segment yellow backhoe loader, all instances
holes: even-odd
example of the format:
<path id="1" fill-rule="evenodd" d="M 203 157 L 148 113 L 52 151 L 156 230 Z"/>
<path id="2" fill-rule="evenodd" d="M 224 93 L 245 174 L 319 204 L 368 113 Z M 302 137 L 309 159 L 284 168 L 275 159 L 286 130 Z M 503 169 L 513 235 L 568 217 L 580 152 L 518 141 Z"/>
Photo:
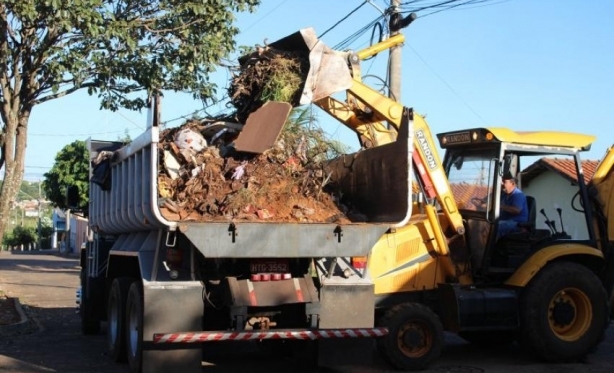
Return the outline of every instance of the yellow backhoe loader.
<path id="1" fill-rule="evenodd" d="M 584 179 L 580 154 L 590 148 L 595 136 L 550 131 L 518 132 L 503 128 L 471 128 L 438 134 L 439 146 L 446 151 L 442 161 L 438 153 L 436 143 L 423 116 L 361 82 L 360 61 L 403 42 L 402 33 L 360 52 L 329 50 L 311 29 L 304 29 L 270 45 L 276 48 L 308 51 L 311 66 L 299 105 L 311 102 L 355 132 L 363 149 L 381 148 L 383 152 L 406 139 L 410 145 L 404 154 L 410 161 L 413 175 L 380 175 L 369 180 L 353 178 L 355 164 L 364 154 L 360 151 L 331 166 L 352 201 L 364 201 L 359 209 L 370 211 L 386 206 L 411 204 L 411 215 L 389 230 L 376 244 L 369 255 L 367 268 L 375 283 L 377 323 L 390 331 L 376 343 L 384 356 L 395 368 L 409 370 L 422 369 L 442 352 L 444 330 L 456 333 L 472 343 L 510 343 L 516 340 L 539 358 L 555 362 L 577 361 L 594 350 L 603 338 L 608 322 L 608 294 L 612 292 L 614 258 L 612 254 L 614 225 L 609 217 L 614 208 L 612 166 L 614 162 L 614 150 L 609 149 L 589 183 Z M 566 212 L 573 210 L 579 218 L 573 223 L 582 225 L 581 233 L 565 233 L 562 211 L 559 207 L 560 224 L 548 219 L 546 229 L 537 220 L 537 211 L 548 204 L 527 194 L 528 221 L 520 224 L 514 233 L 497 238 L 503 175 L 512 175 L 522 188 L 543 186 Z M 576 190 L 573 198 L 556 197 L 556 190 L 563 187 L 539 180 L 539 170 L 528 167 L 541 157 L 557 157 L 572 165 L 570 183 Z M 402 183 L 413 183 L 409 196 L 400 200 L 389 200 Z M 374 189 L 374 182 L 379 195 L 363 195 L 364 191 Z M 345 93 L 345 98 L 334 98 L 337 93 Z"/>

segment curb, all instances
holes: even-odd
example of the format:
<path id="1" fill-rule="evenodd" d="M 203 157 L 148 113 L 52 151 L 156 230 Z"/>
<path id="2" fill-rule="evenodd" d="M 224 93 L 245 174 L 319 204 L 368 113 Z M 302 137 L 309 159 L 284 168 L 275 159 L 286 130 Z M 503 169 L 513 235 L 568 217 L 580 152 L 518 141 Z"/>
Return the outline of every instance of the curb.
<path id="1" fill-rule="evenodd" d="M 12 324 L 4 325 L 0 325 L 0 335 L 4 336 L 11 335 L 20 334 L 30 329 L 30 325 L 29 320 L 24 311 L 21 304 L 17 298 L 13 298 L 14 304 L 15 304 L 15 308 L 20 317 L 20 321 Z"/>

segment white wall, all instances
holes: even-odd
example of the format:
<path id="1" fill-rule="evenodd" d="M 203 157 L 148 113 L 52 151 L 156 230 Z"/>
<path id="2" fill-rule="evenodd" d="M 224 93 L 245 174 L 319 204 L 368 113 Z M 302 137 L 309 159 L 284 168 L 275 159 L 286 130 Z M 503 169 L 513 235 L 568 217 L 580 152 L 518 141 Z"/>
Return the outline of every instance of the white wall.
<path id="1" fill-rule="evenodd" d="M 554 172 L 550 171 L 546 171 L 530 181 L 529 186 L 520 188 L 526 194 L 535 197 L 536 201 L 536 226 L 540 229 L 549 229 L 545 223 L 545 217 L 539 212 L 543 208 L 549 219 L 555 221 L 557 230 L 561 232 L 561 225 L 559 216 L 556 210 L 557 205 L 562 209 L 562 217 L 565 231 L 574 239 L 588 239 L 588 232 L 584 214 L 574 211 L 571 207 L 571 201 L 573 197 L 578 190 L 578 186 L 572 186 L 571 182 Z M 580 205 L 577 200 L 576 206 Z"/>

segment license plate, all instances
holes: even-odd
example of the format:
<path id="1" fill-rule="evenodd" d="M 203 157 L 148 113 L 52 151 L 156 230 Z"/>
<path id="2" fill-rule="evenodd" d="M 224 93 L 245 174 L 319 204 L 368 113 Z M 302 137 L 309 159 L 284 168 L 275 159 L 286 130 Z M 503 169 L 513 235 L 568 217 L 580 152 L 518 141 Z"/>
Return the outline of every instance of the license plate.
<path id="1" fill-rule="evenodd" d="M 250 267 L 251 273 L 285 273 L 289 272 L 289 265 L 288 260 L 281 259 L 279 260 L 252 260 L 250 263 Z"/>

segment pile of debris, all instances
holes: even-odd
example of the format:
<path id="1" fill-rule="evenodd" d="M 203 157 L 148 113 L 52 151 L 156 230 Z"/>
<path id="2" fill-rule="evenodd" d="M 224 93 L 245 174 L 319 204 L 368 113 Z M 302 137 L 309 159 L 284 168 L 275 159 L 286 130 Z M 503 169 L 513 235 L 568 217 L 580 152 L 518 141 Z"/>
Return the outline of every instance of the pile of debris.
<path id="1" fill-rule="evenodd" d="M 161 211 L 165 218 L 175 221 L 217 221 L 240 220 L 294 222 L 312 222 L 345 223 L 350 222 L 345 214 L 347 210 L 328 189 L 329 177 L 323 167 L 325 158 L 321 154 L 314 154 L 314 146 L 309 147 L 307 135 L 286 128 L 271 148 L 260 154 L 241 153 L 232 148 L 230 143 L 206 135 L 212 123 L 193 121 L 179 127 L 162 131 L 159 145 L 160 151 L 158 185 Z M 231 132 L 227 130 L 225 134 L 227 141 Z"/>
<path id="2" fill-rule="evenodd" d="M 229 95 L 236 112 L 231 116 L 188 122 L 179 127 L 162 131 L 160 135 L 160 151 L 158 185 L 161 212 L 167 219 L 175 221 L 213 221 L 242 220 L 296 222 L 348 223 L 347 208 L 341 205 L 331 189 L 330 176 L 324 169 L 324 165 L 334 151 L 321 128 L 307 128 L 287 120 L 292 107 L 296 106 L 308 68 L 307 55 L 267 47 L 260 48 L 240 60 L 240 69 L 230 82 Z"/>
<path id="3" fill-rule="evenodd" d="M 289 51 L 277 49 L 270 46 L 257 47 L 255 51 L 241 58 L 238 73 L 234 75 L 228 89 L 228 94 L 231 103 L 236 109 L 236 117 L 238 122 L 245 123 L 250 115 L 264 105 L 267 101 L 286 102 L 295 107 L 299 101 L 304 83 L 309 71 L 309 58 L 308 51 Z"/>

